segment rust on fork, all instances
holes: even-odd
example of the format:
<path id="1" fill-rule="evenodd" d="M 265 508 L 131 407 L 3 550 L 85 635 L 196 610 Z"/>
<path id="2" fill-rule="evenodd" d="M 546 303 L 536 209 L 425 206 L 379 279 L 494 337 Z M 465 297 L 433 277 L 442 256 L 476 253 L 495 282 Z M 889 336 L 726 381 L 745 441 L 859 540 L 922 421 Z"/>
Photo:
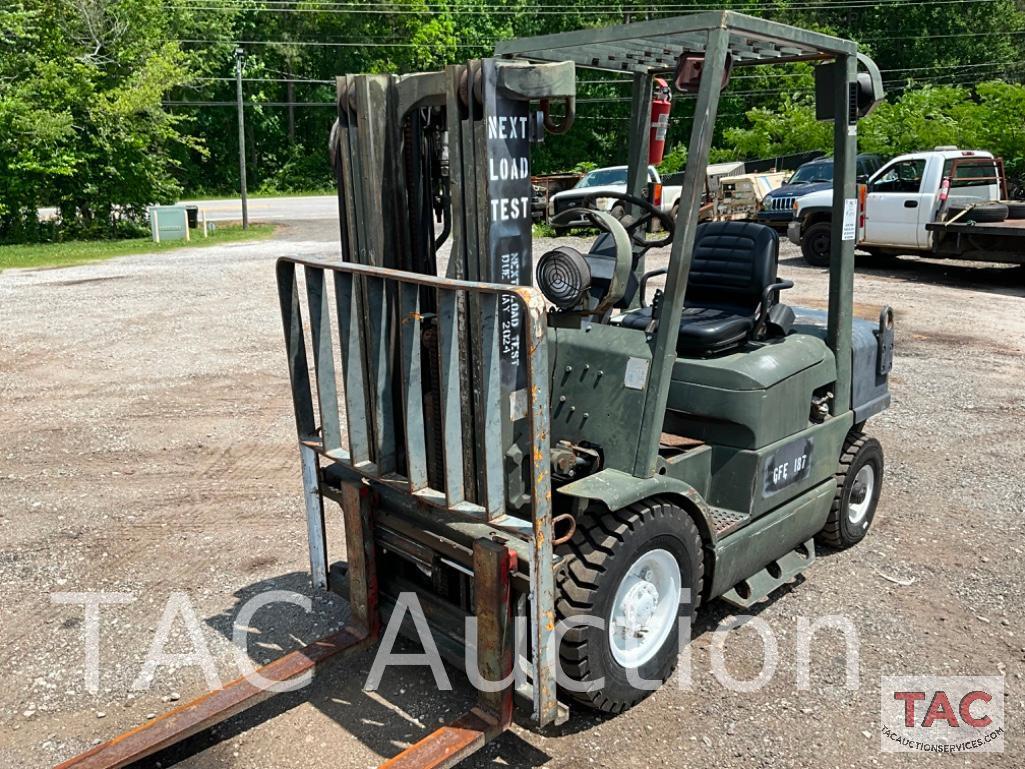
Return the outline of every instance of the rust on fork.
<path id="1" fill-rule="evenodd" d="M 220 689 L 209 692 L 150 721 L 118 736 L 60 764 L 54 769 L 119 769 L 180 742 L 236 715 L 274 696 L 276 692 L 260 686 L 253 682 L 257 675 L 268 682 L 281 683 L 292 681 L 343 653 L 361 650 L 373 641 L 372 637 L 360 629 L 349 627 L 290 653 L 255 671 L 256 675 L 238 678 Z"/>

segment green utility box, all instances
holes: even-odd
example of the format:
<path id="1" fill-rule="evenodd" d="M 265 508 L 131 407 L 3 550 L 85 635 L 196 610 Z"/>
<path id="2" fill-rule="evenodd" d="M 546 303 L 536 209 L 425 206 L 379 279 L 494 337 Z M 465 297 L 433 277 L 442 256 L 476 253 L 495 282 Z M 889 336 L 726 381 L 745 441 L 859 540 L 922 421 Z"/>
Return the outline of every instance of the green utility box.
<path id="1" fill-rule="evenodd" d="M 149 210 L 152 236 L 154 241 L 158 243 L 163 241 L 178 240 L 190 240 L 188 212 L 185 206 L 152 206 Z"/>

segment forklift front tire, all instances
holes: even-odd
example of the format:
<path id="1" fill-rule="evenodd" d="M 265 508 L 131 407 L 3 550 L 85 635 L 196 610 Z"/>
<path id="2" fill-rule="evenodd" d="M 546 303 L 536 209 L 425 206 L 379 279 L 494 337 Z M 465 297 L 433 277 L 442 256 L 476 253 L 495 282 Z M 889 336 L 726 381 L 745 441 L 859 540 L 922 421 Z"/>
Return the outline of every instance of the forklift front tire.
<path id="1" fill-rule="evenodd" d="M 614 512 L 590 511 L 579 518 L 575 535 L 560 551 L 569 559 L 557 578 L 556 611 L 564 629 L 559 651 L 564 693 L 588 707 L 607 713 L 621 713 L 652 693 L 673 673 L 679 653 L 679 617 L 692 615 L 701 597 L 704 573 L 701 539 L 695 523 L 687 512 L 667 498 L 651 498 Z"/>
<path id="2" fill-rule="evenodd" d="M 846 439 L 836 476 L 837 490 L 826 524 L 816 538 L 820 543 L 836 549 L 846 549 L 860 542 L 866 535 L 874 518 L 882 484 L 884 469 L 884 458 L 882 448 L 878 441 L 853 430 Z"/>

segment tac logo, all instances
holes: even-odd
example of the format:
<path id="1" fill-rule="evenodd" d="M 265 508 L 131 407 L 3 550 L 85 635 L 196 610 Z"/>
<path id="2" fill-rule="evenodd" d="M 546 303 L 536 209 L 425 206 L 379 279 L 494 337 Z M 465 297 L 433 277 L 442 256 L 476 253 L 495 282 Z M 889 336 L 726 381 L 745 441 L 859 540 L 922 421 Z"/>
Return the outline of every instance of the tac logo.
<path id="1" fill-rule="evenodd" d="M 886 752 L 927 752 L 950 753 L 977 752 L 1002 752 L 1004 743 L 1004 681 L 1002 677 L 972 677 L 895 676 L 881 678 L 881 749 Z"/>

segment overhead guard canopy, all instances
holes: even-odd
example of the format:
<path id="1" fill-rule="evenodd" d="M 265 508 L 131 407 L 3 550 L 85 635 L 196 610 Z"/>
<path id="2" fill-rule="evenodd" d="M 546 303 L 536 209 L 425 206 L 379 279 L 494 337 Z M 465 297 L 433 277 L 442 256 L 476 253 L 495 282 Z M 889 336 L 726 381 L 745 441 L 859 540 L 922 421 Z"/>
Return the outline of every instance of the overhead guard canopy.
<path id="1" fill-rule="evenodd" d="M 728 49 L 734 66 L 782 63 L 792 61 L 818 61 L 832 59 L 839 55 L 856 55 L 858 46 L 851 41 L 729 11 L 713 11 L 614 26 L 501 41 L 496 46 L 496 56 L 543 62 L 572 61 L 579 67 L 609 71 L 649 74 L 673 71 L 681 54 L 700 54 L 704 52 L 709 30 L 726 29 L 729 33 Z"/>

